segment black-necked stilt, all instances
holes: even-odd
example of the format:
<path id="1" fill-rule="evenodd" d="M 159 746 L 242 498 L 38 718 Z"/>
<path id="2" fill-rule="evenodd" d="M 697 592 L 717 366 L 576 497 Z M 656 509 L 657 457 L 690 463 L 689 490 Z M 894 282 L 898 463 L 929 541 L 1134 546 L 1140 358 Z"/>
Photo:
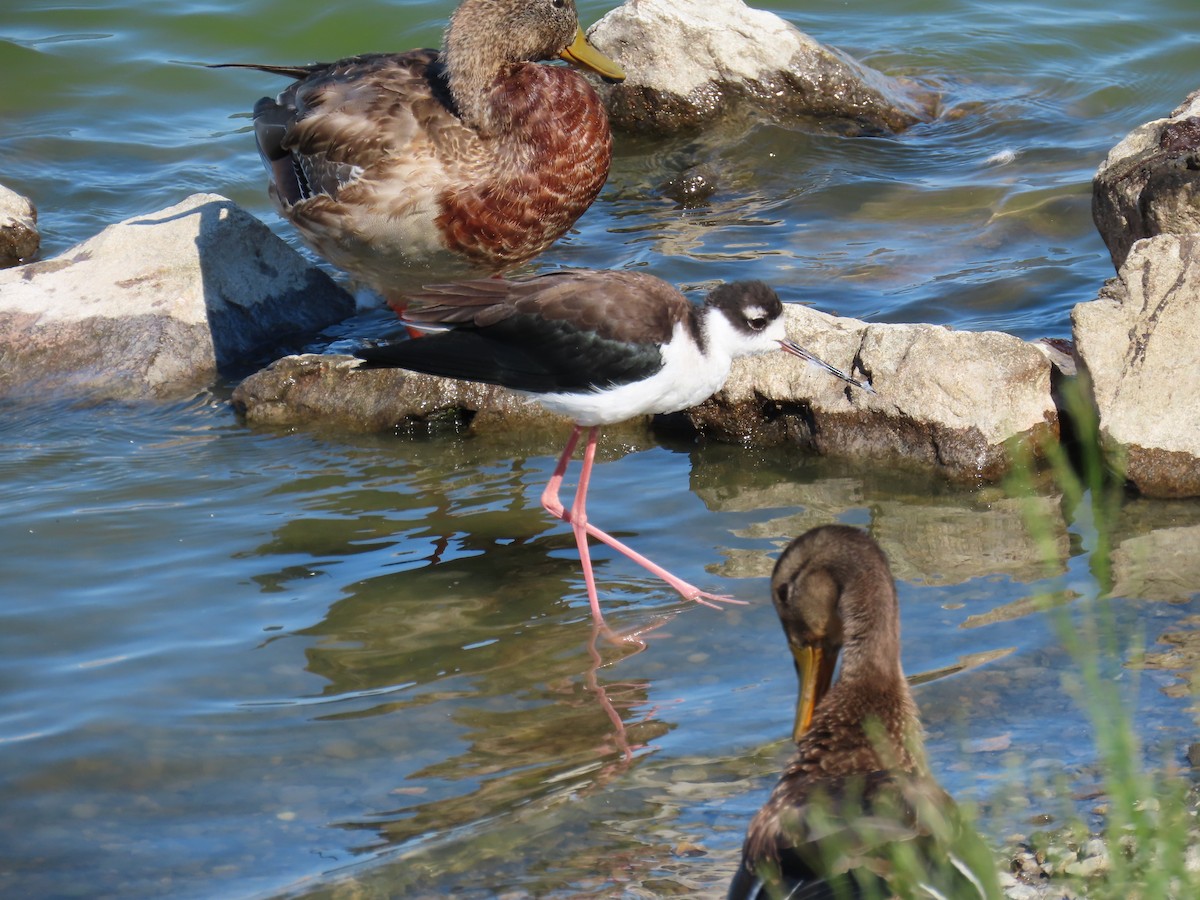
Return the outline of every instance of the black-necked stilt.
<path id="1" fill-rule="evenodd" d="M 653 563 L 586 520 L 586 500 L 599 427 L 640 415 L 675 412 L 703 401 L 723 386 L 734 358 L 779 349 L 813 362 L 849 384 L 871 392 L 872 388 L 825 363 L 785 336 L 782 304 L 774 290 L 759 280 L 726 284 L 712 290 L 701 307 L 691 303 L 670 284 L 644 273 L 609 271 L 573 271 L 512 280 L 491 279 L 430 287 L 410 297 L 404 317 L 410 324 L 440 333 L 419 339 L 365 347 L 356 352 L 369 366 L 398 367 L 441 376 L 500 385 L 530 394 L 545 407 L 572 419 L 576 424 L 541 499 L 544 509 L 573 527 L 593 616 L 603 624 L 587 542 L 588 535 L 613 547 L 665 581 L 686 598 L 715 608 L 732 598 L 704 592 Z M 588 431 L 576 498 L 568 512 L 560 501 L 558 491 L 583 429 Z"/>

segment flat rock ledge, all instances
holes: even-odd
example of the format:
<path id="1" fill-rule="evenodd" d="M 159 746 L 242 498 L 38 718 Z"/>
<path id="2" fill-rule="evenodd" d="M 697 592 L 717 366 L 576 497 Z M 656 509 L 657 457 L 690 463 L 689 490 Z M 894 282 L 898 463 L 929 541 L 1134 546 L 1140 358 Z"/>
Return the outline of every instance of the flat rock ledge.
<path id="1" fill-rule="evenodd" d="M 1097 300 L 1077 305 L 1072 312 L 1076 357 L 1098 414 L 1101 448 L 1110 467 L 1120 473 L 1142 493 L 1152 497 L 1200 497 L 1200 391 L 1197 386 L 1200 363 L 1200 233 L 1182 235 L 1164 234 L 1134 243 L 1117 277 L 1106 283 Z"/>
<path id="2" fill-rule="evenodd" d="M 1196 91 L 1168 117 L 1151 121 L 1136 128 L 1110 151 L 1093 179 L 1093 218 L 1117 269 L 1121 268 L 1132 246 L 1139 240 L 1161 234 L 1186 234 L 1200 232 L 1200 91 Z"/>
<path id="3" fill-rule="evenodd" d="M 472 427 L 482 432 L 546 432 L 566 434 L 573 425 L 569 420 L 549 413 L 527 399 L 505 388 L 392 369 L 361 368 L 357 359 L 347 355 L 310 353 L 284 357 L 245 379 L 235 388 L 232 399 L 236 409 L 251 424 L 273 426 L 312 426 L 367 433 L 443 424 L 456 428 Z"/>
<path id="4" fill-rule="evenodd" d="M 954 479 L 996 480 L 1011 468 L 1013 440 L 1037 444 L 1058 436 L 1058 413 L 1051 397 L 1051 362 L 1037 346 L 998 332 L 972 333 L 925 325 L 871 325 L 791 305 L 787 310 L 789 335 L 832 364 L 870 377 L 877 393 L 871 394 L 846 386 L 823 371 L 782 353 L 738 361 L 724 391 L 684 415 L 695 431 L 720 440 L 759 444 L 793 444 L 826 455 L 933 465 Z M 542 429 L 565 433 L 570 424 L 511 391 L 393 370 L 361 369 L 349 356 L 307 355 L 284 358 L 245 380 L 234 392 L 234 404 L 251 424 L 326 426 L 363 431 L 409 429 L 445 420 L 478 433 L 527 432 Z M 648 428 L 649 418 L 630 423 L 631 428 Z"/>
<path id="5" fill-rule="evenodd" d="M 33 203 L 27 198 L 0 184 L 0 268 L 7 268 L 33 260 L 37 255 L 40 245 L 40 234 L 37 228 L 37 212 Z"/>
<path id="6" fill-rule="evenodd" d="M 54 258 L 0 271 L 0 395 L 35 398 L 61 393 L 93 399 L 180 398 L 210 387 L 219 375 L 242 374 L 256 361 L 287 351 L 288 340 L 313 333 L 354 313 L 354 299 L 252 216 L 224 197 L 201 193 L 167 209 L 123 221 Z"/>
<path id="7" fill-rule="evenodd" d="M 897 133 L 932 118 L 937 99 L 927 90 L 869 68 L 839 50 L 824 46 L 773 13 L 748 7 L 740 0 L 629 0 L 603 17 L 588 32 L 589 41 L 623 66 L 628 77 L 622 84 L 601 87 L 615 129 L 661 135 L 693 130 L 722 117 L 753 110 L 777 119 L 818 119 L 835 124 L 843 133 Z"/>

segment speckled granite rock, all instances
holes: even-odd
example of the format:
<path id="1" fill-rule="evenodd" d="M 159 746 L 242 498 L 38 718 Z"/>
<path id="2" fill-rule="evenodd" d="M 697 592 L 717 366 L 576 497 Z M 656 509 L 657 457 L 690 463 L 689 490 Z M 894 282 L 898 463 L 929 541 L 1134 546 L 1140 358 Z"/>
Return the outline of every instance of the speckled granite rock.
<path id="1" fill-rule="evenodd" d="M 721 117 L 756 110 L 781 119 L 803 117 L 834 121 L 844 131 L 875 134 L 901 131 L 930 117 L 936 101 L 925 91 L 871 69 L 838 50 L 824 46 L 773 13 L 748 7 L 740 0 L 630 0 L 607 14 L 588 31 L 589 40 L 622 65 L 628 77 L 622 84 L 603 87 L 611 121 L 615 128 L 646 133 L 667 134 L 696 128 Z"/>
<path id="2" fill-rule="evenodd" d="M 183 397 L 287 344 L 288 340 L 314 332 L 353 313 L 354 299 L 233 202 L 217 195 L 196 195 L 171 208 L 119 222 L 55 258 L 0 272 L 0 394 L 42 396 L 51 391 L 97 398 Z"/>
<path id="3" fill-rule="evenodd" d="M 1168 117 L 1151 121 L 1136 128 L 1111 150 L 1093 179 L 1093 218 L 1117 268 L 1121 268 L 1134 242 L 1160 234 L 1200 233 L 1200 91 L 1196 91 Z"/>
<path id="4" fill-rule="evenodd" d="M 37 213 L 34 204 L 28 199 L 0 184 L 0 268 L 15 266 L 31 260 L 36 257 L 40 244 L 40 235 L 37 229 Z"/>
<path id="5" fill-rule="evenodd" d="M 1134 243 L 1117 277 L 1106 283 L 1097 300 L 1077 305 L 1072 312 L 1076 352 L 1081 372 L 1086 376 L 1098 414 L 1102 448 L 1108 462 L 1142 493 L 1154 497 L 1200 497 L 1200 393 L 1197 389 L 1197 374 L 1200 370 L 1200 334 L 1195 327 L 1200 310 L 1200 234 L 1176 235 L 1166 234 Z"/>

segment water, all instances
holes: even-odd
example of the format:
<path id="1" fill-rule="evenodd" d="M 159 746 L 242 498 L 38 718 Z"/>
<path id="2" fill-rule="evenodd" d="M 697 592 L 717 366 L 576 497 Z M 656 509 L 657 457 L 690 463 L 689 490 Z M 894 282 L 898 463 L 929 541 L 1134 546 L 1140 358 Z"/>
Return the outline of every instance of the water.
<path id="1" fill-rule="evenodd" d="M 0 894 L 17 897 L 410 896 L 721 896 L 745 828 L 784 758 L 795 684 L 764 580 L 778 547 L 808 526 L 834 520 L 869 526 L 888 549 L 901 582 L 907 671 L 930 672 L 982 652 L 996 660 L 918 687 L 934 763 L 952 792 L 984 802 L 988 836 L 998 843 L 1029 811 L 1059 808 L 1043 786 L 1063 771 L 1085 783 L 1098 777 L 1088 726 L 1059 681 L 1071 669 L 1049 623 L 1026 605 L 1037 591 L 1059 589 L 1085 617 L 1103 587 L 1090 512 L 1047 491 L 1039 502 L 1057 548 L 1051 576 L 1008 491 L 949 487 L 932 476 L 663 438 L 607 447 L 596 473 L 591 516 L 687 580 L 752 602 L 722 613 L 688 605 L 626 561 L 595 551 L 602 601 L 615 629 L 654 629 L 642 653 L 594 642 L 572 538 L 536 506 L 557 449 L 547 442 L 260 431 L 238 423 L 219 384 L 210 395 L 167 406 L 7 404 L 0 408 L 0 783 Z M 767 279 L 789 300 L 875 321 L 927 321 L 1034 336 L 1068 334 L 1070 306 L 1093 297 L 1112 266 L 1090 220 L 1090 177 L 1109 148 L 1135 125 L 1166 114 L 1196 85 L 1197 20 L 1193 0 L 1116 4 L 881 0 L 873 4 L 795 2 L 774 7 L 810 33 L 884 70 L 938 83 L 947 114 L 898 138 L 850 140 L 818 131 L 762 126 L 656 143 L 621 137 L 611 180 L 595 206 L 537 265 L 640 266 L 690 288 L 741 276 Z M 247 121 L 253 100 L 283 83 L 262 74 L 196 68 L 205 61 L 291 62 L 437 43 L 449 3 L 243 3 L 9 2 L 0 16 L 0 179 L 36 201 L 48 257 L 120 219 L 166 207 L 199 190 L 226 194 L 292 238 L 270 210 Z M 1165 696 L 1175 674 L 1122 667 L 1131 652 L 1195 614 L 1197 505 L 1130 501 L 1115 524 L 1118 646 L 1110 671 L 1134 701 L 1151 759 L 1176 758 L 1192 732 L 1186 702 Z M 704 207 L 680 209 L 662 185 L 694 164 L 718 173 L 718 191 Z M 593 22 L 607 7 L 588 1 L 581 17 Z"/>

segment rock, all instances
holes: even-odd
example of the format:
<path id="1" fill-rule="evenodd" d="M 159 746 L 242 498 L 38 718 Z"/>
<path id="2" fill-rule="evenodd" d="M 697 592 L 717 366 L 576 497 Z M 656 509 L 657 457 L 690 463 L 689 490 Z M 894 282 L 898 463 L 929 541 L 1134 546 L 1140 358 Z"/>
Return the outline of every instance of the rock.
<path id="1" fill-rule="evenodd" d="M 319 424 L 357 432 L 378 432 L 442 422 L 453 427 L 520 431 L 545 430 L 566 435 L 572 427 L 570 421 L 551 414 L 529 399 L 505 388 L 385 368 L 361 368 L 357 358 L 341 355 L 306 354 L 285 357 L 245 379 L 233 392 L 234 407 L 252 424 L 283 426 Z"/>
<path id="2" fill-rule="evenodd" d="M 286 345 L 288 340 L 312 334 L 354 312 L 354 299 L 233 202 L 217 195 L 196 195 L 171 208 L 118 223 L 55 258 L 0 272 L 0 394 L 62 392 L 94 398 L 184 397 Z"/>
<path id="3" fill-rule="evenodd" d="M 1139 126 L 1112 149 L 1093 178 L 1093 218 L 1117 269 L 1123 265 L 1132 246 L 1137 240 L 1162 234 L 1184 234 L 1200 232 L 1200 91 L 1196 91 L 1167 118 L 1158 119 Z"/>
<path id="4" fill-rule="evenodd" d="M 527 448 L 532 442 L 545 447 L 545 453 L 558 452 L 574 425 L 570 420 L 549 412 L 529 398 L 502 387 L 454 380 L 396 369 L 361 367 L 356 357 L 330 354 L 307 354 L 284 357 L 245 379 L 232 393 L 234 407 L 249 424 L 273 426 L 315 426 L 362 433 L 448 428 L 501 439 L 516 438 Z M 644 416 L 603 428 L 607 454 L 613 451 L 615 438 L 627 445 L 649 444 L 651 416 Z"/>
<path id="5" fill-rule="evenodd" d="M 1155 527 L 1140 533 L 1128 533 L 1124 523 L 1112 534 L 1111 569 L 1112 586 L 1110 590 L 1114 596 L 1135 597 L 1144 600 L 1186 603 L 1194 597 L 1200 584 L 1200 556 L 1195 549 L 1200 545 L 1200 525 L 1173 525 L 1179 513 L 1156 504 L 1156 509 L 1162 509 Z"/>
<path id="6" fill-rule="evenodd" d="M 1020 883 L 1014 883 L 1011 885 L 1004 887 L 1004 896 L 1009 900 L 1040 900 L 1047 895 L 1033 886 Z"/>
<path id="7" fill-rule="evenodd" d="M 1072 313 L 1077 360 L 1098 413 L 1102 452 L 1109 464 L 1148 497 L 1200 497 L 1200 394 L 1195 389 L 1195 376 L 1200 367 L 1200 338 L 1195 325 L 1200 307 L 1200 235 L 1162 235 L 1135 243 L 1117 276 L 1104 285 L 1097 300 L 1076 305 Z"/>
<path id="8" fill-rule="evenodd" d="M 914 460 L 956 477 L 995 479 L 1006 473 L 1011 462 L 1005 443 L 1014 438 L 1038 441 L 1056 435 L 1057 420 L 1049 389 L 1051 363 L 1035 347 L 1005 334 L 955 332 L 935 326 L 867 325 L 856 320 L 838 319 L 800 306 L 787 306 L 788 333 L 833 364 L 869 374 L 878 392 L 875 396 L 846 386 L 825 372 L 781 353 L 736 362 L 728 384 L 717 396 L 683 414 L 694 429 L 723 441 L 768 444 L 790 441 L 820 452 L 839 456 Z M 543 411 L 536 403 L 504 389 L 391 370 L 357 368 L 349 357 L 309 355 L 281 360 L 244 381 L 234 392 L 234 402 L 249 422 L 279 425 L 329 425 L 366 432 L 411 427 L 442 420 L 480 434 L 545 430 L 557 435 L 565 433 L 568 422 Z M 645 416 L 625 426 L 644 434 L 650 420 Z"/>
<path id="9" fill-rule="evenodd" d="M 1107 872 L 1112 865 L 1106 853 L 1101 856 L 1086 856 L 1076 861 L 1070 862 L 1065 865 L 1063 870 L 1066 874 L 1082 878 L 1090 878 Z"/>
<path id="10" fill-rule="evenodd" d="M 1070 539 L 1059 496 L 1038 496 L 1018 499 L 996 496 L 994 491 L 948 492 L 937 490 L 936 472 L 904 473 L 893 470 L 888 473 L 889 499 L 871 501 L 872 532 L 886 553 L 897 580 L 928 585 L 962 584 L 975 578 L 1006 577 L 1019 582 L 1033 582 L 1046 577 L 1051 565 L 1060 572 L 1066 571 L 1071 552 Z M 787 512 L 758 521 L 737 532 L 740 537 L 771 541 L 780 551 L 796 534 L 863 508 L 867 472 L 813 482 L 784 480 L 765 484 L 754 478 L 752 461 L 746 468 L 746 484 L 728 476 L 729 467 L 720 463 L 711 476 L 706 469 L 704 455 L 693 460 L 691 487 L 710 509 L 726 511 L 777 509 Z M 726 547 L 722 551 L 725 560 L 709 569 L 723 578 L 770 578 L 774 560 L 760 551 Z M 1018 610 L 1010 604 L 966 617 L 961 627 L 971 627 L 1039 613 L 1043 604 L 1024 597 Z M 1028 516 L 1037 515 L 1047 535 L 1029 533 Z"/>
<path id="11" fill-rule="evenodd" d="M 628 79 L 618 85 L 602 87 L 614 128 L 665 135 L 695 128 L 727 115 L 751 109 L 782 119 L 811 118 L 836 121 L 845 131 L 876 134 L 898 132 L 932 117 L 933 101 L 910 85 L 871 69 L 838 50 L 823 46 L 771 12 L 749 8 L 740 0 L 630 0 L 607 14 L 588 31 L 589 41 L 623 66 Z"/>
<path id="12" fill-rule="evenodd" d="M 1194 875 L 1200 872 L 1200 845 L 1194 842 L 1190 842 L 1185 851 L 1185 858 L 1184 865 L 1185 871 Z"/>
<path id="13" fill-rule="evenodd" d="M 40 244 L 40 235 L 36 228 L 37 215 L 36 209 L 31 201 L 0 184 L 0 269 L 22 264 L 36 257 Z"/>
<path id="14" fill-rule="evenodd" d="M 739 360 L 722 392 L 687 413 L 697 430 L 725 439 L 758 443 L 791 442 L 825 455 L 860 459 L 907 460 L 933 467 L 952 477 L 994 481 L 1008 472 L 1013 463 L 1011 443 L 1014 439 L 1036 445 L 1058 436 L 1058 414 L 1050 394 L 1052 364 L 1036 346 L 999 332 L 958 332 L 940 326 L 871 324 L 831 316 L 793 304 L 786 309 L 789 335 L 832 365 L 867 375 L 876 392 L 872 395 L 846 386 L 813 367 L 797 366 L 795 360 L 776 355 Z"/>

